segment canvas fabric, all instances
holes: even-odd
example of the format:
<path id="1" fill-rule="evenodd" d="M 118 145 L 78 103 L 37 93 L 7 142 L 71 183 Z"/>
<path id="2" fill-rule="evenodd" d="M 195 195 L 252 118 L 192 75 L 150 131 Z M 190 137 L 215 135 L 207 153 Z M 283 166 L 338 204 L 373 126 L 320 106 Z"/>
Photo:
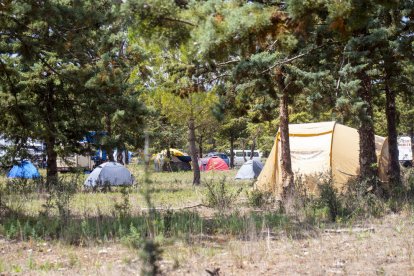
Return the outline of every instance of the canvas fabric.
<path id="1" fill-rule="evenodd" d="M 334 122 L 320 122 L 322 123 L 298 124 L 293 124 L 289 125 L 289 135 L 292 165 L 292 169 L 296 178 L 301 178 L 306 185 L 309 193 L 317 193 L 317 184 L 323 175 L 331 172 L 335 187 L 341 190 L 348 181 L 359 174 L 359 135 L 357 130 Z M 262 171 L 255 185 L 258 189 L 272 192 L 279 196 L 282 192 L 280 167 L 281 153 L 281 144 L 278 132 L 273 147 Z M 379 175 L 381 180 L 386 181 L 387 177 L 386 171 L 388 163 L 387 141 L 384 137 L 376 136 L 376 152 L 379 164 Z"/>

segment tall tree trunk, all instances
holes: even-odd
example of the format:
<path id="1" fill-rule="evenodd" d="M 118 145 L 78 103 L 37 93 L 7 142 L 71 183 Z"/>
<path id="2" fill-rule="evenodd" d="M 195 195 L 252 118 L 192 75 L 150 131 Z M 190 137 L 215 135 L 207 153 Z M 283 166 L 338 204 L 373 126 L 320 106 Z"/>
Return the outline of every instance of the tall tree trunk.
<path id="1" fill-rule="evenodd" d="M 276 73 L 278 88 L 281 94 L 280 99 L 280 116 L 279 114 L 280 122 L 279 130 L 281 142 L 281 163 L 282 185 L 282 196 L 284 203 L 290 205 L 289 201 L 293 199 L 295 191 L 294 182 L 294 176 L 292 168 L 291 159 L 290 149 L 289 134 L 289 125 L 288 102 L 288 90 L 285 83 L 285 77 L 282 69 L 278 69 Z"/>
<path id="2" fill-rule="evenodd" d="M 247 160 L 245 150 L 245 146 L 246 142 L 245 144 L 245 139 L 241 139 L 242 147 L 242 155 L 245 163 Z"/>
<path id="3" fill-rule="evenodd" d="M 256 138 L 254 138 L 253 140 L 252 138 L 252 143 L 250 153 L 250 160 L 253 160 L 254 155 L 254 151 L 256 147 Z"/>
<path id="4" fill-rule="evenodd" d="M 387 79 L 385 83 L 386 101 L 386 112 L 387 120 L 388 142 L 388 147 L 390 160 L 389 161 L 388 175 L 391 184 L 396 185 L 400 185 L 400 168 L 399 161 L 398 142 L 397 125 L 396 127 L 397 114 L 395 98 L 396 98 L 395 91 L 389 88 L 389 84 Z"/>
<path id="5" fill-rule="evenodd" d="M 57 169 L 57 153 L 54 147 L 55 147 L 56 142 L 55 137 L 48 137 L 48 139 L 44 142 L 46 143 L 47 163 L 47 168 L 46 185 L 47 189 L 49 189 L 51 184 L 52 184 L 56 181 L 57 177 L 58 170 Z"/>
<path id="6" fill-rule="evenodd" d="M 198 141 L 199 149 L 199 157 L 202 158 L 203 154 L 203 146 L 202 141 L 203 143 L 203 139 L 202 135 L 200 135 L 199 142 Z"/>
<path id="7" fill-rule="evenodd" d="M 197 152 L 196 148 L 195 127 L 194 118 L 190 118 L 188 122 L 188 128 L 189 132 L 188 133 L 188 137 L 192 162 L 193 172 L 193 185 L 199 185 L 200 183 L 200 170 L 198 165 Z"/>
<path id="8" fill-rule="evenodd" d="M 112 126 L 111 121 L 110 114 L 107 113 L 105 116 L 105 120 L 107 136 L 111 139 L 112 135 Z M 106 148 L 108 161 L 113 162 L 114 162 L 113 149 L 111 144 L 107 145 Z"/>
<path id="9" fill-rule="evenodd" d="M 46 113 L 47 122 L 46 120 L 47 130 L 47 136 L 45 140 L 46 145 L 47 163 L 46 188 L 49 189 L 51 184 L 56 183 L 58 173 L 57 166 L 57 153 L 55 149 L 56 141 L 56 128 L 54 122 L 55 104 L 55 100 L 54 95 L 55 89 L 53 85 L 49 85 L 46 103 L 46 109 L 47 115 Z"/>
<path id="10" fill-rule="evenodd" d="M 232 135 L 230 138 L 230 167 L 233 168 L 234 168 L 234 139 Z"/>
<path id="11" fill-rule="evenodd" d="M 376 191 L 378 189 L 376 180 L 378 175 L 377 165 L 377 159 L 375 149 L 375 138 L 373 118 L 372 99 L 371 81 L 370 77 L 365 72 L 361 72 L 359 76 L 362 86 L 358 91 L 359 95 L 364 102 L 365 106 L 365 113 L 360 114 L 360 126 L 358 130 L 359 132 L 359 139 L 360 153 L 359 157 L 360 169 L 360 178 L 365 181 Z"/>

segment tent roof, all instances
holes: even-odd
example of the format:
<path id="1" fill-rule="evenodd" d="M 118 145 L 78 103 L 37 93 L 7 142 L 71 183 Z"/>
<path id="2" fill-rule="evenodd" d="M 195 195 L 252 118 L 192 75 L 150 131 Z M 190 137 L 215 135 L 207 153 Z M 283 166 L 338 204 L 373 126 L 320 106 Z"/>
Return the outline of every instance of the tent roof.
<path id="1" fill-rule="evenodd" d="M 259 161 L 255 160 L 248 160 L 241 166 L 237 173 L 235 177 L 235 179 L 254 179 L 258 177 L 263 168 L 263 164 Z"/>
<path id="2" fill-rule="evenodd" d="M 133 177 L 129 170 L 119 163 L 115 162 L 106 162 L 96 167 L 87 178 L 83 184 L 88 187 L 92 187 L 107 184 L 107 183 L 112 186 L 129 185 L 133 185 Z"/>
<path id="3" fill-rule="evenodd" d="M 30 161 L 26 160 L 22 161 L 18 164 L 13 166 L 6 176 L 9 178 L 19 178 L 30 179 L 39 178 L 40 174 L 37 169 Z"/>

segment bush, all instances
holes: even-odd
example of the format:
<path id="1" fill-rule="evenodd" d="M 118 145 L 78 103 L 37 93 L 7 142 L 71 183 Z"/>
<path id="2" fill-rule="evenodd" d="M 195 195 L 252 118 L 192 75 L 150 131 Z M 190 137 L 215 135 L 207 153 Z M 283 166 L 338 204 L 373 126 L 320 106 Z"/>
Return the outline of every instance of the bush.
<path id="1" fill-rule="evenodd" d="M 321 205 L 327 207 L 329 211 L 330 217 L 332 221 L 336 221 L 336 220 L 338 216 L 343 214 L 343 210 L 341 202 L 338 196 L 338 193 L 337 189 L 333 186 L 332 178 L 326 178 L 322 180 L 322 183 L 318 184 L 318 188 L 319 190 L 320 196 L 319 200 Z"/>
<path id="2" fill-rule="evenodd" d="M 374 192 L 371 185 L 370 186 L 370 181 L 361 179 L 351 179 L 346 185 L 347 188 L 343 196 L 344 208 L 344 213 L 350 218 L 365 218 L 373 216 L 378 217 L 383 216 L 386 210 L 385 201 L 372 192 Z"/>
<path id="3" fill-rule="evenodd" d="M 274 202 L 272 194 L 269 192 L 264 192 L 257 189 L 253 189 L 255 190 L 247 191 L 246 192 L 249 206 L 251 206 L 257 208 L 262 208 L 267 204 Z"/>
<path id="4" fill-rule="evenodd" d="M 215 182 L 212 180 L 209 182 L 205 182 L 206 188 L 207 186 L 207 191 L 205 201 L 208 206 L 213 208 L 217 208 L 221 213 L 232 206 L 241 192 L 242 188 L 236 190 L 231 188 L 226 182 L 226 178 L 222 178 L 219 182 Z"/>

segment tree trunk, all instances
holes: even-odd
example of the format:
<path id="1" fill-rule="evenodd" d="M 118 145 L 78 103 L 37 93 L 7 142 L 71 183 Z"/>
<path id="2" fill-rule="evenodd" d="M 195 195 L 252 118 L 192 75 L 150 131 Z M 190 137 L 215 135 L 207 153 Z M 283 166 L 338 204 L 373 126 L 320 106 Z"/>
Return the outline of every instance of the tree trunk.
<path id="1" fill-rule="evenodd" d="M 47 163 L 47 168 L 46 185 L 47 189 L 49 189 L 51 184 L 52 184 L 56 181 L 58 172 L 57 167 L 57 153 L 55 149 L 54 150 L 55 144 L 55 139 L 54 137 L 50 137 L 45 141 L 46 143 Z"/>
<path id="2" fill-rule="evenodd" d="M 290 149 L 289 134 L 289 125 L 288 102 L 288 90 L 285 83 L 285 79 L 283 71 L 281 69 L 277 71 L 277 82 L 279 90 L 281 94 L 280 101 L 280 121 L 279 130 L 281 142 L 281 163 L 282 185 L 282 198 L 285 204 L 285 206 L 290 204 L 289 202 L 293 199 L 295 191 L 294 182 L 294 175 L 292 169 Z"/>
<path id="3" fill-rule="evenodd" d="M 242 155 L 245 163 L 247 160 L 245 150 L 245 140 L 243 139 L 241 140 L 242 144 Z"/>
<path id="4" fill-rule="evenodd" d="M 399 161 L 398 142 L 397 125 L 396 127 L 397 114 L 395 98 L 396 98 L 395 91 L 390 88 L 387 79 L 385 84 L 386 100 L 386 111 L 387 121 L 388 141 L 389 159 L 390 157 L 388 172 L 389 180 L 392 185 L 400 185 L 400 168 Z"/>
<path id="5" fill-rule="evenodd" d="M 203 138 L 201 134 L 199 140 L 198 145 L 199 143 L 199 157 L 202 158 L 203 154 L 203 149 L 202 145 L 203 147 L 202 143 L 203 139 L 201 138 Z"/>
<path id="6" fill-rule="evenodd" d="M 365 73 L 367 72 L 362 72 L 359 77 L 361 81 L 362 87 L 358 91 L 359 96 L 364 102 L 365 108 L 365 112 L 360 114 L 360 126 L 358 130 L 359 134 L 360 153 L 359 157 L 360 169 L 360 176 L 361 180 L 363 180 L 376 191 L 378 190 L 377 184 L 377 180 L 378 172 L 376 164 L 377 164 L 377 159 L 375 149 L 375 137 L 373 119 L 372 98 L 371 81 L 370 77 Z"/>
<path id="7" fill-rule="evenodd" d="M 195 129 L 194 118 L 190 118 L 188 124 L 188 131 L 189 129 L 188 135 L 190 150 L 191 157 L 192 161 L 193 173 L 193 185 L 199 185 L 200 183 L 200 170 L 198 164 L 197 153 L 196 146 Z"/>
<path id="8" fill-rule="evenodd" d="M 105 116 L 105 120 L 107 135 L 109 138 L 109 140 L 112 136 L 112 128 L 110 114 L 106 114 Z M 112 162 L 116 161 L 114 159 L 113 153 L 113 149 L 111 144 L 107 145 L 106 148 L 108 161 Z"/>
<path id="9" fill-rule="evenodd" d="M 232 135 L 230 138 L 230 167 L 233 168 L 234 168 L 234 139 Z"/>
<path id="10" fill-rule="evenodd" d="M 254 151 L 256 147 L 256 139 L 255 137 L 252 141 L 251 149 L 250 153 L 251 151 L 250 156 L 250 160 L 253 160 L 254 155 Z"/>

